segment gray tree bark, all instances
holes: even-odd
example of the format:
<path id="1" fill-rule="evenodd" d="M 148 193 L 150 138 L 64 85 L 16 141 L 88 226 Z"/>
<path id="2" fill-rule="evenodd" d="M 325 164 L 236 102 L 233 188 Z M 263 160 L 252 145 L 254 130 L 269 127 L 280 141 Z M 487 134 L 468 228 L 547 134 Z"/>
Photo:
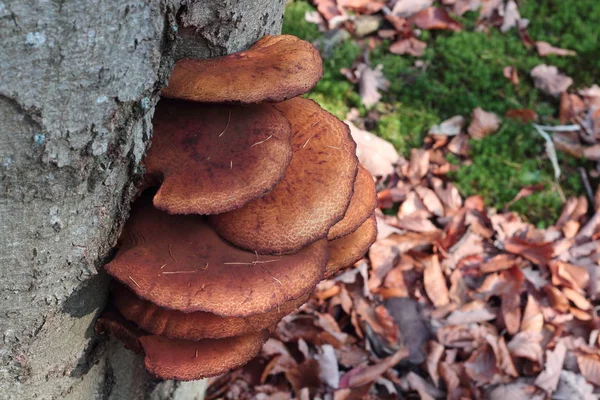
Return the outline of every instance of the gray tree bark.
<path id="1" fill-rule="evenodd" d="M 128 215 L 129 203 L 141 170 L 139 164 L 152 136 L 151 117 L 160 91 L 176 58 L 217 56 L 245 49 L 265 34 L 279 33 L 285 0 L 147 0 L 4 0 L 0 1 L 0 255 L 0 399 L 76 399 L 197 398 L 202 382 L 156 384 L 146 373 L 140 360 L 115 342 L 105 343 L 94 338 L 93 323 L 106 302 L 108 278 L 101 268 L 113 253 L 113 246 Z"/>

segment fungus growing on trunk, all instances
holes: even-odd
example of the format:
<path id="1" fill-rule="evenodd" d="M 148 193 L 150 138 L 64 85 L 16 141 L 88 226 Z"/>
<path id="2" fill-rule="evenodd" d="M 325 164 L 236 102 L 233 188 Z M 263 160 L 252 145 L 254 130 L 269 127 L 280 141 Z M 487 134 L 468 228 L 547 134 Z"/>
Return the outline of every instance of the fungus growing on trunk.
<path id="1" fill-rule="evenodd" d="M 168 86 L 162 90 L 161 96 L 201 102 L 224 103 L 242 103 L 279 102 L 306 93 L 319 81 L 323 73 L 322 62 L 319 52 L 312 44 L 289 35 L 264 36 L 247 51 L 211 59 L 185 59 L 177 62 L 169 79 Z"/>
<path id="2" fill-rule="evenodd" d="M 151 146 L 144 160 L 148 176 L 153 180 L 163 180 L 154 199 L 154 205 L 159 209 L 178 214 L 211 214 L 224 212 L 240 207 L 251 200 L 264 195 L 282 180 L 292 156 L 292 148 L 290 140 L 290 124 L 282 114 L 271 105 L 265 104 L 244 107 L 211 105 L 164 99 L 157 105 L 153 120 L 154 132 Z"/>
<path id="3" fill-rule="evenodd" d="M 347 235 L 335 240 L 329 241 L 330 258 L 327 264 L 325 272 L 325 279 L 330 278 L 347 268 L 351 267 L 353 264 L 362 258 L 369 248 L 375 242 L 377 235 L 377 224 L 375 215 L 372 215 L 355 231 Z"/>
<path id="4" fill-rule="evenodd" d="M 268 331 L 264 330 L 246 335 L 220 339 L 206 339 L 195 341 L 176 339 L 171 339 L 161 336 L 149 334 L 139 329 L 116 312 L 105 312 L 98 320 L 95 326 L 96 333 L 100 335 L 110 333 L 117 337 L 126 347 L 135 352 L 145 354 L 144 361 L 146 369 L 152 374 L 163 379 L 191 380 L 218 375 L 244 364 L 257 355 L 268 337 Z"/>
<path id="5" fill-rule="evenodd" d="M 327 240 L 321 240 L 293 254 L 282 256 L 261 256 L 235 247 L 218 236 L 200 215 L 170 215 L 154 208 L 143 196 L 133 207 L 125 228 L 122 244 L 114 259 L 104 267 L 109 274 L 127 286 L 139 296 L 161 307 L 187 312 L 204 311 L 227 317 L 244 317 L 273 310 L 287 301 L 294 300 L 310 292 L 322 278 L 328 255 Z"/>
<path id="6" fill-rule="evenodd" d="M 328 240 L 334 240 L 349 234 L 359 228 L 372 214 L 376 208 L 378 203 L 375 185 L 371 174 L 360 164 L 354 185 L 354 191 L 350 203 L 342 220 L 332 226 L 328 234 Z"/>
<path id="7" fill-rule="evenodd" d="M 196 340 L 208 338 L 220 338 L 237 336 L 272 328 L 286 315 L 292 312 L 303 304 L 308 298 L 308 294 L 296 299 L 285 302 L 278 307 L 270 311 L 246 317 L 223 317 L 207 312 L 196 312 L 186 313 L 179 311 L 162 308 L 146 300 L 140 298 L 122 284 L 115 284 L 111 290 L 115 306 L 123 317 L 150 333 L 176 339 Z"/>
<path id="8" fill-rule="evenodd" d="M 144 193 L 134 204 L 120 240 L 118 254 L 104 267 L 119 283 L 112 288 L 113 311 L 107 312 L 97 323 L 97 332 L 111 331 L 131 349 L 145 355 L 146 368 L 160 379 L 197 379 L 222 373 L 249 361 L 259 350 L 270 332 L 283 317 L 305 302 L 325 273 L 330 277 L 362 257 L 376 237 L 376 223 L 372 212 L 376 205 L 374 181 L 367 171 L 359 165 L 348 126 L 310 100 L 294 97 L 311 89 L 323 73 L 319 53 L 312 45 L 288 35 L 262 38 L 249 51 L 209 60 L 184 60 L 177 63 L 163 96 L 187 100 L 160 100 L 154 116 L 154 138 L 144 161 L 146 169 L 145 188 L 156 185 L 156 194 Z M 275 104 L 247 104 L 285 100 Z"/>
<path id="9" fill-rule="evenodd" d="M 330 228 L 344 216 L 353 192 L 353 187 L 356 176 L 358 163 L 355 151 L 356 146 L 350 135 L 348 126 L 309 99 L 295 98 L 275 105 L 291 123 L 292 133 L 293 156 L 285 177 L 273 190 L 263 197 L 250 202 L 241 208 L 226 213 L 210 216 L 210 222 L 220 235 L 237 246 L 264 254 L 285 254 L 295 252 L 307 245 L 327 236 Z"/>

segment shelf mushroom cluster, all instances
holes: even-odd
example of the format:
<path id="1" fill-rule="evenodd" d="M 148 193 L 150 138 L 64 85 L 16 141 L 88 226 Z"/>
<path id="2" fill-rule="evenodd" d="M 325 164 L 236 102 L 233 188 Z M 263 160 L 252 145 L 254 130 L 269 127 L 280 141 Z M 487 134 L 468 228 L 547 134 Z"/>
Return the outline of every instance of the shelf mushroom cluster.
<path id="1" fill-rule="evenodd" d="M 264 37 L 247 51 L 209 60 L 179 60 L 154 114 L 152 144 L 145 158 L 145 190 L 134 204 L 121 238 L 117 255 L 105 268 L 116 279 L 112 291 L 112 308 L 97 321 L 97 333 L 111 332 L 133 351 L 145 354 L 145 366 L 155 377 L 188 380 L 216 375 L 243 364 L 255 356 L 279 321 L 306 301 L 320 280 L 331 277 L 359 260 L 376 238 L 376 194 L 372 177 L 356 160 L 355 145 L 345 124 L 312 101 L 297 96 L 309 91 L 323 75 L 319 52 L 310 44 L 289 35 Z"/>

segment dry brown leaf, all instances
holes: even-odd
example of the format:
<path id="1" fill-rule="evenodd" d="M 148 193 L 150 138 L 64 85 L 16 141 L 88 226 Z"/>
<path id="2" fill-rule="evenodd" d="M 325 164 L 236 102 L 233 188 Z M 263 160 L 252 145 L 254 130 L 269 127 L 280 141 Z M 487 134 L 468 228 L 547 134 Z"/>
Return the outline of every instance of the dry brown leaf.
<path id="1" fill-rule="evenodd" d="M 571 50 L 554 47 L 547 42 L 540 41 L 535 42 L 538 55 L 543 57 L 548 55 L 571 56 L 576 56 L 577 54 L 576 52 Z"/>
<path id="2" fill-rule="evenodd" d="M 511 253 L 519 255 L 538 265 L 547 265 L 552 258 L 554 249 L 553 247 L 553 243 L 549 242 L 543 242 L 539 243 L 527 241 L 518 237 L 512 237 L 504 241 L 504 250 Z"/>
<path id="3" fill-rule="evenodd" d="M 427 344 L 428 350 L 427 363 L 427 370 L 432 380 L 437 387 L 439 387 L 439 376 L 438 367 L 440 363 L 441 358 L 444 352 L 445 348 L 444 346 L 435 341 L 429 341 Z"/>
<path id="4" fill-rule="evenodd" d="M 445 278 L 442 272 L 438 257 L 437 255 L 433 255 L 426 264 L 424 272 L 424 283 L 425 289 L 429 298 L 433 303 L 435 307 L 441 307 L 446 305 L 450 302 Z"/>
<path id="5" fill-rule="evenodd" d="M 555 285 L 565 285 L 576 290 L 581 291 L 586 288 L 589 282 L 589 274 L 586 268 L 556 260 L 552 260 L 549 264 L 549 267 L 552 274 L 552 283 Z"/>
<path id="6" fill-rule="evenodd" d="M 566 298 L 575 304 L 576 307 L 584 311 L 588 311 L 592 309 L 592 305 L 590 301 L 584 296 L 580 293 L 570 288 L 566 287 L 562 289 L 562 291 Z"/>
<path id="7" fill-rule="evenodd" d="M 337 0 L 338 6 L 347 9 L 351 9 L 359 13 L 364 14 L 372 14 L 379 11 L 386 5 L 384 0 Z"/>
<path id="8" fill-rule="evenodd" d="M 549 301 L 553 308 L 560 312 L 564 312 L 568 311 L 570 307 L 569 302 L 565 295 L 557 288 L 553 286 L 548 285 L 544 287 L 544 291 Z"/>
<path id="9" fill-rule="evenodd" d="M 415 187 L 416 194 L 418 195 L 423 204 L 430 213 L 438 217 L 444 216 L 444 207 L 441 201 L 433 190 L 422 186 Z"/>
<path id="10" fill-rule="evenodd" d="M 478 107 L 473 110 L 472 115 L 472 120 L 468 128 L 468 133 L 472 138 L 477 139 L 481 139 L 491 134 L 496 133 L 500 126 L 500 119 L 495 113 L 484 111 L 482 108 Z"/>
<path id="11" fill-rule="evenodd" d="M 518 73 L 516 68 L 511 66 L 505 66 L 503 70 L 503 74 L 505 78 L 509 80 L 514 86 L 518 86 L 520 81 L 519 78 Z"/>
<path id="12" fill-rule="evenodd" d="M 389 175 L 393 174 L 395 169 L 395 165 L 400 161 L 400 157 L 392 144 L 380 138 L 365 130 L 359 129 L 349 121 L 345 121 L 350 128 L 352 137 L 357 144 L 357 155 L 360 162 L 373 176 L 380 176 L 385 178 Z"/>
<path id="13" fill-rule="evenodd" d="M 553 350 L 546 350 L 546 363 L 543 371 L 538 376 L 535 381 L 535 385 L 550 393 L 556 390 L 560 377 L 560 373 L 562 369 L 566 354 L 567 349 L 563 342 L 559 341 Z"/>
<path id="14" fill-rule="evenodd" d="M 518 373 L 511 358 L 509 350 L 507 346 L 503 337 L 496 337 L 493 335 L 486 335 L 486 342 L 490 345 L 493 351 L 496 361 L 496 365 L 499 370 L 513 377 L 518 377 Z"/>
<path id="15" fill-rule="evenodd" d="M 505 116 L 508 118 L 518 119 L 525 123 L 538 120 L 538 115 L 534 110 L 528 109 L 511 109 L 506 112 Z"/>
<path id="16" fill-rule="evenodd" d="M 577 362 L 579 369 L 588 382 L 600 386 L 600 357 L 597 355 L 577 355 Z"/>
<path id="17" fill-rule="evenodd" d="M 541 344 L 543 338 L 542 333 L 530 331 L 522 331 L 515 335 L 508 344 L 508 349 L 512 355 L 512 356 L 520 358 L 525 358 L 537 363 L 542 363 L 543 351 Z"/>
<path id="18" fill-rule="evenodd" d="M 519 13 L 517 3 L 513 0 L 509 0 L 506 5 L 504 9 L 504 16 L 502 24 L 500 28 L 501 32 L 505 32 L 517 26 L 518 23 L 521 18 Z"/>
<path id="19" fill-rule="evenodd" d="M 451 18 L 445 9 L 437 7 L 430 7 L 420 11 L 412 16 L 408 21 L 420 28 L 426 30 L 446 30 L 459 31 L 463 28 L 458 22 Z"/>
<path id="20" fill-rule="evenodd" d="M 429 338 L 429 330 L 419 310 L 417 303 L 413 299 L 407 298 L 392 298 L 385 301 L 385 305 L 392 316 L 396 324 L 400 330 L 400 336 L 401 340 L 409 350 L 409 361 L 414 364 L 421 364 L 425 359 L 425 355 L 423 351 L 423 345 Z"/>
<path id="21" fill-rule="evenodd" d="M 411 156 L 410 161 L 406 175 L 411 183 L 416 186 L 427 173 L 429 168 L 430 155 L 429 151 L 422 149 L 411 149 Z"/>
<path id="22" fill-rule="evenodd" d="M 554 97 L 558 97 L 570 87 L 573 83 L 572 78 L 560 73 L 556 66 L 549 66 L 545 64 L 540 64 L 531 70 L 530 74 L 534 80 L 535 87 L 539 89 L 543 92 Z"/>
<path id="23" fill-rule="evenodd" d="M 381 98 L 380 90 L 387 91 L 389 86 L 389 82 L 382 73 L 383 66 L 379 65 L 374 69 L 364 63 L 359 63 L 356 67 L 356 73 L 358 76 L 358 89 L 362 104 L 368 109 L 378 103 Z"/>
<path id="24" fill-rule="evenodd" d="M 465 305 L 458 310 L 452 312 L 446 320 L 448 325 L 456 325 L 482 322 L 489 321 L 496 318 L 496 314 L 494 311 L 487 307 L 486 303 L 479 301 L 473 301 Z"/>
<path id="25" fill-rule="evenodd" d="M 402 55 L 407 54 L 416 57 L 421 57 L 424 53 L 427 46 L 427 43 L 424 42 L 412 36 L 408 38 L 402 38 L 396 41 L 389 46 L 389 52 L 393 54 Z"/>
<path id="26" fill-rule="evenodd" d="M 349 371 L 340 379 L 340 388 L 356 388 L 375 381 L 390 368 L 394 366 L 403 359 L 409 357 L 409 352 L 407 348 L 399 349 L 394 355 L 383 359 L 371 366 L 360 366 Z"/>
<path id="27" fill-rule="evenodd" d="M 493 381 L 495 376 L 501 373 L 497 366 L 496 358 L 492 348 L 488 343 L 478 348 L 469 358 L 465 363 L 465 370 L 469 378 L 479 383 L 487 384 Z"/>
<path id="28" fill-rule="evenodd" d="M 313 0 L 313 2 L 317 8 L 317 11 L 322 15 L 325 20 L 329 21 L 333 18 L 341 15 L 341 14 L 337 7 L 336 0 Z"/>
<path id="29" fill-rule="evenodd" d="M 394 15 L 405 18 L 409 17 L 418 12 L 429 7 L 433 4 L 433 0 L 399 0 L 395 2 L 395 3 L 391 11 Z"/>
<path id="30" fill-rule="evenodd" d="M 464 157 L 468 156 L 469 144 L 469 136 L 466 134 L 458 134 L 451 140 L 447 147 L 448 151 L 459 156 Z"/>
<path id="31" fill-rule="evenodd" d="M 542 314 L 538 303 L 532 295 L 528 294 L 526 307 L 525 308 L 521 324 L 521 331 L 524 332 L 541 333 L 543 328 L 544 319 Z"/>
<path id="32" fill-rule="evenodd" d="M 456 115 L 442 122 L 438 125 L 435 125 L 430 128 L 428 132 L 429 136 L 430 135 L 455 136 L 462 132 L 465 124 L 465 118 L 459 115 Z"/>

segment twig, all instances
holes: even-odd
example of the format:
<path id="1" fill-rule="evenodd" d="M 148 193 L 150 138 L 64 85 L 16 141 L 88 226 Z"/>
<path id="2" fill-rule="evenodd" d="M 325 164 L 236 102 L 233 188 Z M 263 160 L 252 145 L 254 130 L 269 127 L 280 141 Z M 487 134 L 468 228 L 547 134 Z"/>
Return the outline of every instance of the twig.
<path id="1" fill-rule="evenodd" d="M 594 195 L 586 170 L 582 167 L 578 167 L 579 171 L 584 187 L 588 200 L 593 206 L 594 202 Z"/>
<path id="2" fill-rule="evenodd" d="M 561 171 L 559 166 L 555 148 L 552 139 L 544 129 L 546 127 L 535 124 L 532 124 L 535 129 L 546 142 L 546 151 L 551 162 L 554 170 L 554 176 L 557 181 L 561 175 Z M 557 128 L 555 127 L 549 127 L 552 128 Z"/>

